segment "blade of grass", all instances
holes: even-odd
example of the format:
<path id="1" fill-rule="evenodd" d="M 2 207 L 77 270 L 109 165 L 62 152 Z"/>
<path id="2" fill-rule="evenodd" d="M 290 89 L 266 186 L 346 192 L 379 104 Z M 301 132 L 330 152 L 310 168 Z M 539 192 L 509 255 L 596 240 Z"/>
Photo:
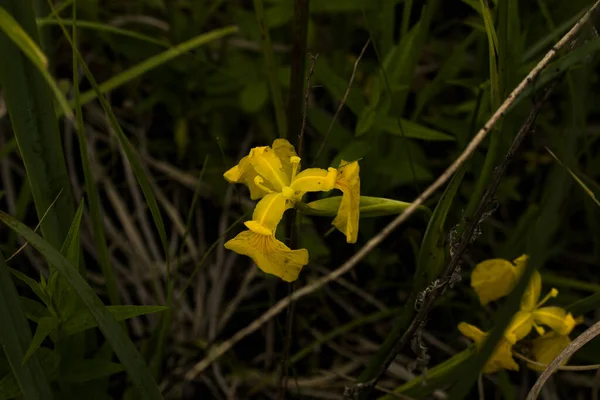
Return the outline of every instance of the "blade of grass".
<path id="1" fill-rule="evenodd" d="M 27 363 L 23 364 L 25 352 L 32 340 L 30 328 L 22 309 L 18 294 L 14 285 L 2 254 L 0 252 L 0 322 L 0 343 L 10 363 L 13 372 L 18 382 L 25 400 L 49 400 L 53 398 L 51 389 L 43 371 L 40 361 L 35 355 L 30 358 Z"/>
<path id="2" fill-rule="evenodd" d="M 72 118 L 72 113 L 66 98 L 60 89 L 57 83 L 48 70 L 48 60 L 42 51 L 35 42 L 11 15 L 4 8 L 0 7 L 0 28 L 9 39 L 22 51 L 38 70 L 48 85 L 51 89 L 63 112 L 68 118 Z"/>
<path id="3" fill-rule="evenodd" d="M 172 47 L 169 43 L 163 40 L 159 40 L 147 35 L 130 30 L 119 28 L 113 26 L 92 21 L 86 21 L 78 20 L 76 23 L 79 28 L 81 28 L 110 33 L 117 35 L 129 37 L 167 48 Z M 59 25 L 59 22 L 54 19 L 48 18 L 37 18 L 36 22 L 39 27 Z M 68 26 L 73 25 L 73 21 L 63 20 L 63 23 Z"/>
<path id="4" fill-rule="evenodd" d="M 75 52 L 73 52 L 73 81 L 74 97 L 73 102 L 75 110 L 75 129 L 78 138 L 81 161 L 84 177 L 87 203 L 90 212 L 94 243 L 97 254 L 99 264 L 104 278 L 110 305 L 120 305 L 120 300 L 115 276 L 109 254 L 105 236 L 100 198 L 98 192 L 95 179 L 92 172 L 89 156 L 82 113 L 82 105 L 80 97 L 79 78 L 79 63 Z M 76 6 L 73 6 L 72 33 L 73 43 L 77 43 L 77 36 Z"/>
<path id="5" fill-rule="evenodd" d="M 74 208 L 54 107 L 51 93 L 43 76 L 37 71 L 47 71 L 45 66 L 41 68 L 40 58 L 27 60 L 24 53 L 6 36 L 0 33 L 0 78 L 14 133 L 27 174 L 37 213 L 40 218 L 48 209 L 48 214 L 41 224 L 42 235 L 56 248 L 60 248 L 73 218 Z M 37 40 L 37 33 L 30 1 L 3 0 L 2 14 L 5 18 L 0 23 L 1 30 L 19 30 L 21 39 L 30 42 L 34 47 Z M 62 195 L 50 210 L 50 206 L 60 191 Z M 30 55 L 35 51 L 30 49 Z"/>
<path id="6" fill-rule="evenodd" d="M 273 103 L 279 135 L 282 139 L 286 137 L 287 121 L 282 91 L 279 81 L 278 74 L 267 22 L 265 13 L 263 0 L 254 0 L 254 9 L 261 36 L 261 44 L 264 55 L 267 71 L 267 75 L 271 93 L 271 98 Z"/>
<path id="7" fill-rule="evenodd" d="M 143 359 L 133 343 L 90 286 L 77 271 L 75 267 L 48 242 L 20 222 L 15 220 L 4 212 L 0 212 L 0 220 L 8 227 L 18 233 L 44 256 L 59 272 L 72 287 L 78 295 L 92 315 L 106 338 L 110 343 L 117 356 L 126 369 L 135 385 L 144 399 L 162 399 L 159 389 Z"/>
<path id="8" fill-rule="evenodd" d="M 234 33 L 239 30 L 236 26 L 221 28 L 195 37 L 147 59 L 140 63 L 118 74 L 94 88 L 81 94 L 80 100 L 81 106 L 97 98 L 101 94 L 106 93 L 135 79 L 149 71 L 162 65 L 175 58 L 200 46 Z M 56 20 L 60 27 L 64 28 L 64 20 Z M 57 113 L 62 114 L 61 109 Z M 71 101 L 70 106 L 74 105 Z"/>

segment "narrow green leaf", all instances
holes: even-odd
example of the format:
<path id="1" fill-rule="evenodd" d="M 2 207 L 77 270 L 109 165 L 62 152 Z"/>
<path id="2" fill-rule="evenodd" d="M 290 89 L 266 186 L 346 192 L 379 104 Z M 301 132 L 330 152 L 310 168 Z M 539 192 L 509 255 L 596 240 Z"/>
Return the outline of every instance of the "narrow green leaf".
<path id="1" fill-rule="evenodd" d="M 104 225 L 99 195 L 96 184 L 96 180 L 93 175 L 89 155 L 82 112 L 82 106 L 80 98 L 79 78 L 78 74 L 79 68 L 79 62 L 76 53 L 73 51 L 73 78 L 74 104 L 76 120 L 76 131 L 78 139 L 82 168 L 83 170 L 88 207 L 90 212 L 93 237 L 98 257 L 98 261 L 104 278 L 109 300 L 112 305 L 116 305 L 120 304 L 119 294 L 115 276 L 109 254 L 104 229 Z M 73 9 L 72 27 L 73 41 L 76 42 L 77 35 L 76 4 Z"/>
<path id="2" fill-rule="evenodd" d="M 30 60 L 42 75 L 52 90 L 63 112 L 67 117 L 72 118 L 73 116 L 71 109 L 65 96 L 54 79 L 48 71 L 48 63 L 46 57 L 36 44 L 27 34 L 16 21 L 4 8 L 0 7 L 0 28 Z"/>
<path id="3" fill-rule="evenodd" d="M 14 42 L 7 36 L 0 32 L 0 80 L 14 133 L 25 168 L 39 219 L 47 213 L 40 226 L 43 235 L 56 249 L 61 247 L 74 213 L 73 201 L 62 147 L 62 143 L 55 112 L 52 93 L 49 88 L 47 80 L 38 72 L 47 73 L 46 66 L 40 70 L 39 60 L 32 63 Z M 12 0 L 2 0 L 3 16 L 10 14 L 10 21 L 4 20 L 0 25 L 0 29 L 22 30 L 33 43 L 38 42 L 38 34 L 30 1 Z"/>
<path id="4" fill-rule="evenodd" d="M 110 343 L 117 356 L 126 369 L 143 398 L 157 400 L 162 398 L 156 383 L 143 359 L 132 342 L 93 290 L 77 271 L 72 264 L 46 241 L 26 226 L 15 220 L 5 213 L 0 212 L 0 220 L 11 229 L 17 232 L 43 255 L 62 275 L 75 290 L 92 315 L 106 338 Z"/>
<path id="5" fill-rule="evenodd" d="M 396 117 L 386 117 L 378 120 L 375 124 L 376 127 L 381 129 L 384 131 L 394 135 L 402 136 L 409 138 L 433 141 L 453 141 L 456 139 L 448 134 L 442 132 L 405 119 L 400 119 L 402 127 L 401 130 Z"/>
<path id="6" fill-rule="evenodd" d="M 52 393 L 38 357 L 34 356 L 27 363 L 23 364 L 24 354 L 31 341 L 31 332 L 21 306 L 19 297 L 5 262 L 4 256 L 0 252 L 0 342 L 13 371 L 13 377 L 18 383 L 25 400 L 52 399 Z M 0 393 L 3 393 L 4 378 L 0 383 Z"/>
<path id="7" fill-rule="evenodd" d="M 83 105 L 95 99 L 100 95 L 115 89 L 139 77 L 149 71 L 162 65 L 183 54 L 208 43 L 234 33 L 238 31 L 238 27 L 231 26 L 214 30 L 210 32 L 200 35 L 173 47 L 142 62 L 113 77 L 99 85 L 97 89 L 93 89 L 82 94 L 80 98 L 80 104 Z M 87 71 L 85 76 L 89 78 Z M 73 106 L 73 101 L 70 106 Z"/>
<path id="8" fill-rule="evenodd" d="M 42 304 L 36 301 L 26 297 L 20 295 L 21 306 L 25 314 L 26 318 L 37 323 L 38 323 L 41 318 L 53 316 L 52 315 L 49 310 Z"/>
<path id="9" fill-rule="evenodd" d="M 396 200 L 384 198 L 364 196 L 360 196 L 360 202 L 359 209 L 361 218 L 375 217 L 389 215 L 395 215 L 401 213 L 412 204 Z M 334 196 L 314 201 L 307 204 L 301 203 L 296 204 L 297 208 L 303 213 L 307 215 L 324 216 L 336 216 L 343 196 Z M 424 212 L 429 216 L 432 212 L 425 206 L 419 206 L 418 210 Z"/>
<path id="10" fill-rule="evenodd" d="M 411 380 L 393 391 L 396 394 L 402 394 L 417 398 L 425 398 L 431 395 L 435 390 L 443 388 L 453 383 L 461 373 L 466 361 L 470 359 L 476 352 L 475 347 L 473 346 L 453 356 L 447 360 L 428 370 L 426 377 L 420 376 Z M 392 395 L 387 395 L 379 398 L 379 400 L 394 400 L 396 397 Z"/>
<path id="11" fill-rule="evenodd" d="M 62 380 L 73 383 L 81 383 L 86 382 L 100 378 L 109 376 L 124 371 L 124 366 L 121 364 L 103 360 L 95 359 L 90 360 L 79 360 L 68 366 L 61 377 Z"/>
<path id="12" fill-rule="evenodd" d="M 96 327 L 97 323 L 93 316 L 86 310 L 79 310 L 79 311 L 66 321 L 65 321 L 61 327 L 61 335 L 68 336 Z M 139 316 L 164 311 L 168 309 L 168 307 L 162 306 L 142 306 L 125 305 L 121 306 L 110 306 L 106 307 L 112 316 L 118 321 L 122 321 Z"/>
<path id="13" fill-rule="evenodd" d="M 263 0 L 254 0 L 254 9 L 261 36 L 261 43 L 267 71 L 267 75 L 278 129 L 279 137 L 285 138 L 287 134 L 287 120 L 282 92 L 278 77 L 277 66 L 274 55 L 271 42 L 268 24 L 265 13 Z"/>
<path id="14" fill-rule="evenodd" d="M 453 177 L 439 200 L 427 227 L 423 239 L 419 252 L 417 262 L 417 268 L 415 274 L 415 279 L 417 290 L 423 290 L 422 285 L 435 279 L 439 276 L 443 267 L 446 256 L 446 237 L 448 230 L 446 226 L 446 219 L 451 206 L 457 194 L 464 175 L 467 169 L 466 164 L 463 164 Z"/>
<path id="15" fill-rule="evenodd" d="M 147 35 L 133 31 L 116 27 L 111 25 L 91 21 L 77 20 L 76 25 L 80 28 L 111 33 L 117 35 L 129 37 L 153 44 L 163 47 L 170 47 L 169 43 L 163 40 L 159 40 Z M 58 25 L 59 23 L 55 19 L 47 18 L 39 18 L 35 20 L 39 27 L 42 27 L 50 25 Z M 72 25 L 72 22 L 67 20 L 61 21 L 66 25 Z"/>
<path id="16" fill-rule="evenodd" d="M 7 267 L 11 274 L 24 283 L 37 295 L 39 299 L 45 303 L 47 307 L 51 307 L 51 301 L 45 290 L 40 283 L 31 278 L 17 270 Z"/>
<path id="17" fill-rule="evenodd" d="M 56 317 L 44 317 L 39 320 L 37 328 L 35 334 L 25 355 L 22 364 L 25 364 L 29 359 L 38 349 L 47 336 L 57 329 L 59 322 Z"/>

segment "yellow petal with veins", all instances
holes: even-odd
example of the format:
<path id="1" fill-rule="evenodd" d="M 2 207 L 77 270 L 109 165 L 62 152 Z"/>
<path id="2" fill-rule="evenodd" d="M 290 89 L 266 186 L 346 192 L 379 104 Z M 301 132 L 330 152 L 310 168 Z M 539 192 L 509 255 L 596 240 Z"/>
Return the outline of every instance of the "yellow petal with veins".
<path id="1" fill-rule="evenodd" d="M 357 161 L 349 163 L 342 160 L 339 167 L 334 187 L 341 190 L 343 194 L 341 202 L 336 216 L 332 223 L 336 228 L 346 235 L 347 243 L 356 243 L 359 227 L 360 186 L 359 169 L 359 165 Z"/>
<path id="2" fill-rule="evenodd" d="M 509 294 L 516 284 L 518 279 L 517 270 L 509 261 L 502 259 L 489 259 L 477 264 L 472 273 L 471 278 L 471 285 L 478 295 L 482 305 L 485 305 L 492 301 L 496 300 Z"/>
<path id="3" fill-rule="evenodd" d="M 515 370 L 519 370 L 519 366 L 514 360 L 512 354 L 512 345 L 503 337 L 481 371 L 484 373 L 493 373 L 502 369 Z M 462 322 L 461 322 L 458 327 L 462 334 L 474 340 L 477 347 L 479 350 L 481 348 L 487 336 L 487 333 L 483 332 L 478 328 L 472 325 Z"/>
<path id="4" fill-rule="evenodd" d="M 248 156 L 242 158 L 238 164 L 225 172 L 224 177 L 229 183 L 241 183 L 247 186 L 250 191 L 250 196 L 252 200 L 260 199 L 268 193 L 256 185 L 254 181 L 255 177 L 259 175 L 251 164 Z M 270 189 L 272 189 L 266 181 L 265 186 Z"/>
<path id="5" fill-rule="evenodd" d="M 257 204 L 253 213 L 252 220 L 270 230 L 274 233 L 278 224 L 281 220 L 283 214 L 287 208 L 287 203 L 286 199 L 282 193 L 273 193 L 265 196 Z"/>
<path id="6" fill-rule="evenodd" d="M 285 139 L 277 139 L 272 143 L 272 148 L 278 158 L 281 162 L 284 174 L 290 178 L 292 174 L 292 165 L 290 161 L 291 157 L 297 157 L 294 147 L 290 142 Z"/>
<path id="7" fill-rule="evenodd" d="M 308 168 L 298 174 L 290 185 L 290 186 L 295 192 L 298 200 L 307 192 L 329 191 L 333 189 L 336 181 L 337 171 L 335 168 L 330 168 L 326 170 L 318 168 Z"/>
<path id="8" fill-rule="evenodd" d="M 259 175 L 273 187 L 275 191 L 280 192 L 282 188 L 290 185 L 290 176 L 285 173 L 283 165 L 280 159 L 272 149 L 266 145 L 262 147 L 256 147 L 251 150 L 248 157 L 251 164 Z"/>
<path id="9" fill-rule="evenodd" d="M 275 275 L 288 282 L 295 281 L 304 265 L 308 264 L 308 251 L 305 249 L 292 250 L 272 235 L 264 235 L 248 230 L 242 232 L 232 239 L 225 243 L 225 247 L 240 254 L 245 255 L 250 257 L 260 269 L 266 273 Z"/>
<path id="10" fill-rule="evenodd" d="M 537 338 L 532 341 L 532 352 L 536 361 L 543 364 L 548 365 L 572 342 L 568 336 L 559 334 L 556 332 L 549 332 L 544 335 Z M 527 365 L 534 370 L 542 371 L 546 368 L 532 364 Z M 566 364 L 567 360 L 562 365 Z"/>
<path id="11" fill-rule="evenodd" d="M 556 332 L 561 335 L 569 335 L 577 323 L 573 316 L 561 307 L 551 306 L 549 307 L 543 307 L 533 311 L 533 317 L 536 323 L 546 325 Z"/>

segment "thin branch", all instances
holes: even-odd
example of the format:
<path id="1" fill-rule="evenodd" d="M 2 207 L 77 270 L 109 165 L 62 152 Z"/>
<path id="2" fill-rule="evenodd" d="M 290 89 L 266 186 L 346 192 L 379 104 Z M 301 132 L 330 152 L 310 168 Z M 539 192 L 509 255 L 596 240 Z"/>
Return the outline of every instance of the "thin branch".
<path id="1" fill-rule="evenodd" d="M 600 364 L 595 364 L 591 365 L 574 365 L 576 366 L 560 365 L 557 370 L 564 371 L 585 371 L 600 370 Z M 547 368 L 549 365 L 532 360 L 525 356 L 517 352 L 513 351 L 513 355 L 518 358 L 530 364 L 544 368 Z"/>
<path id="2" fill-rule="evenodd" d="M 369 240 L 362 248 L 343 264 L 331 273 L 296 291 L 292 295 L 281 300 L 253 322 L 236 333 L 232 337 L 213 348 L 205 358 L 201 360 L 185 374 L 185 380 L 193 380 L 208 366 L 230 349 L 243 338 L 257 330 L 265 323 L 285 309 L 290 302 L 295 301 L 316 291 L 321 287 L 343 275 L 349 271 L 386 238 L 400 225 L 404 222 L 438 189 L 448 181 L 457 170 L 471 155 L 485 138 L 488 133 L 514 103 L 517 98 L 528 86 L 532 84 L 539 75 L 548 65 L 557 52 L 573 39 L 590 17 L 592 13 L 600 4 L 600 0 L 598 0 L 590 9 L 573 27 L 546 55 L 530 72 L 520 84 L 512 91 L 504 102 L 472 140 L 462 153 L 433 184 L 428 187 L 407 209 L 383 229 L 380 233 Z"/>
<path id="3" fill-rule="evenodd" d="M 590 341 L 600 335 L 600 321 L 598 321 L 575 339 L 551 362 L 539 377 L 527 396 L 526 400 L 535 400 L 546 382 L 551 376 L 555 372 L 559 369 L 560 365 L 568 360 L 573 354 Z"/>

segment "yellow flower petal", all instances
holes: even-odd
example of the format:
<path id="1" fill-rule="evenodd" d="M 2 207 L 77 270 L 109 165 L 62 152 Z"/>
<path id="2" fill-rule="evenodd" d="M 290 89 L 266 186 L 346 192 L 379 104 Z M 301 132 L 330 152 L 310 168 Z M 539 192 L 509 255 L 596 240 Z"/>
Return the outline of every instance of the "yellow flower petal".
<path id="1" fill-rule="evenodd" d="M 281 162 L 284 174 L 290 178 L 292 174 L 292 165 L 290 161 L 291 157 L 297 157 L 294 147 L 290 142 L 285 139 L 277 139 L 272 143 L 272 148 L 278 158 Z"/>
<path id="2" fill-rule="evenodd" d="M 481 345 L 487 334 L 485 333 L 475 326 L 464 322 L 461 322 L 458 326 L 459 331 L 465 336 L 475 341 L 478 346 Z"/>
<path id="3" fill-rule="evenodd" d="M 536 323 L 546 325 L 556 332 L 561 335 L 568 335 L 573 329 L 577 322 L 572 315 L 562 308 L 553 306 L 549 307 L 543 307 L 533 311 L 533 317 Z"/>
<path id="4" fill-rule="evenodd" d="M 275 191 L 280 192 L 282 188 L 290 185 L 290 176 L 285 174 L 283 165 L 280 159 L 272 149 L 267 146 L 252 148 L 249 155 L 249 161 L 258 174 L 273 187 Z"/>
<path id="5" fill-rule="evenodd" d="M 343 193 L 342 199 L 336 216 L 332 223 L 336 228 L 346 235 L 347 243 L 356 243 L 359 227 L 360 186 L 359 169 L 359 165 L 357 161 L 349 163 L 342 160 L 339 167 L 335 183 L 335 188 L 340 189 Z"/>
<path id="6" fill-rule="evenodd" d="M 532 329 L 534 320 L 531 311 L 518 311 L 513 317 L 511 322 L 505 332 L 505 336 L 508 341 L 513 344 L 527 336 Z"/>
<path id="7" fill-rule="evenodd" d="M 521 300 L 521 309 L 524 310 L 530 311 L 536 308 L 540 295 L 542 283 L 541 276 L 538 271 L 534 271 L 530 279 L 530 281 Z"/>
<path id="8" fill-rule="evenodd" d="M 333 189 L 336 181 L 337 171 L 335 168 L 330 168 L 326 170 L 318 168 L 308 168 L 298 174 L 290 185 L 290 187 L 294 190 L 297 197 L 295 198 L 299 199 L 307 192 L 329 191 Z"/>
<path id="9" fill-rule="evenodd" d="M 543 364 L 548 365 L 569 345 L 571 341 L 568 336 L 560 334 L 556 332 L 550 332 L 537 338 L 532 341 L 532 352 L 536 361 Z M 531 364 L 527 365 L 534 370 L 542 371 L 546 368 Z M 565 361 L 564 365 L 568 361 Z"/>
<path id="10" fill-rule="evenodd" d="M 250 191 L 250 196 L 252 200 L 260 199 L 268 193 L 261 188 L 257 186 L 254 180 L 258 174 L 251 164 L 248 156 L 242 158 L 238 164 L 225 172 L 224 177 L 229 183 L 241 183 L 247 186 Z M 271 189 L 266 181 L 264 184 L 267 188 Z"/>
<path id="11" fill-rule="evenodd" d="M 522 274 L 527 265 L 528 260 L 529 256 L 525 254 L 523 254 L 517 258 L 512 261 L 515 266 L 517 270 L 517 275 L 518 275 Z"/>
<path id="12" fill-rule="evenodd" d="M 261 270 L 267 273 L 275 275 L 288 282 L 295 281 L 304 265 L 308 264 L 308 251 L 305 249 L 292 250 L 272 235 L 264 235 L 248 230 L 242 232 L 232 239 L 225 243 L 226 248 L 243 255 L 249 256 Z"/>
<path id="13" fill-rule="evenodd" d="M 477 264 L 471 275 L 471 285 L 477 293 L 482 305 L 485 305 L 492 301 L 496 300 L 509 294 L 516 284 L 518 280 L 517 270 L 509 261 L 502 259 L 490 259 Z"/>
<path id="14" fill-rule="evenodd" d="M 503 337 L 481 371 L 484 373 L 493 373 L 502 369 L 519 370 L 519 366 L 514 360 L 512 354 L 512 345 Z M 488 334 L 476 327 L 467 323 L 461 322 L 458 327 L 462 334 L 474 340 L 478 349 L 480 349 Z"/>
<path id="15" fill-rule="evenodd" d="M 286 199 L 282 193 L 273 193 L 265 196 L 257 204 L 253 213 L 252 220 L 275 233 L 277 226 L 281 220 L 283 214 L 288 207 Z"/>

